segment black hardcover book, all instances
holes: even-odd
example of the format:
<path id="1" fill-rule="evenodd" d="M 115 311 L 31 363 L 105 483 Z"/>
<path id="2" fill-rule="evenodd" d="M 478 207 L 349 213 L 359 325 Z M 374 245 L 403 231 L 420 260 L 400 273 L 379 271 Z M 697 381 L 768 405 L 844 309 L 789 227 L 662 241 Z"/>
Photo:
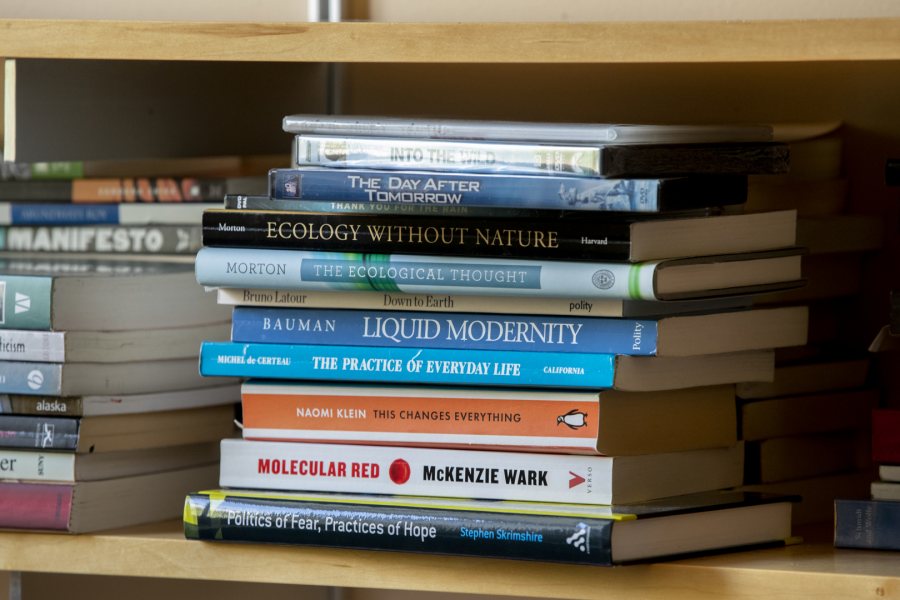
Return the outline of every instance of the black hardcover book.
<path id="1" fill-rule="evenodd" d="M 185 501 L 184 529 L 187 539 L 273 543 L 534 560 L 607 566 L 614 564 L 754 545 L 784 543 L 790 536 L 791 499 L 736 492 L 716 492 L 682 496 L 630 506 L 593 506 L 417 497 L 407 498 L 365 495 L 294 494 L 230 490 L 217 490 L 189 494 Z"/>
<path id="2" fill-rule="evenodd" d="M 573 217 L 553 219 L 497 217 L 439 216 L 301 212 L 212 209 L 203 213 L 203 246 L 297 249 L 390 254 L 431 254 L 476 257 L 503 257 L 577 260 L 637 261 L 762 251 L 793 246 L 796 240 L 795 211 L 668 219 L 635 220 L 626 217 L 594 219 Z"/>

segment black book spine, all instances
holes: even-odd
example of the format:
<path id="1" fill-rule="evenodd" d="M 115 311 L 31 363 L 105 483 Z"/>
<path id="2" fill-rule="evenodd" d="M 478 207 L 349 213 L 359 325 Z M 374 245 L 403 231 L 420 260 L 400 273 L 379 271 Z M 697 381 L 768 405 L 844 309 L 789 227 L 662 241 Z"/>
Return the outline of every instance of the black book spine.
<path id="1" fill-rule="evenodd" d="M 480 209 L 482 214 L 505 214 L 518 210 L 576 211 L 582 213 L 631 213 L 645 215 L 678 210 L 709 208 L 744 203 L 747 197 L 747 177 L 742 175 L 718 175 L 657 179 L 613 179 L 548 175 L 533 175 L 466 173 L 319 168 L 273 169 L 269 171 L 269 196 L 273 199 L 294 201 L 295 210 L 323 210 L 312 207 L 317 203 L 337 206 L 327 212 L 346 212 L 357 206 L 369 211 L 414 212 L 422 214 L 470 214 L 472 209 Z"/>
<path id="2" fill-rule="evenodd" d="M 721 175 L 728 174 L 782 174 L 788 172 L 790 161 L 788 144 L 770 143 L 747 144 L 640 145 L 608 145 L 601 148 L 601 170 L 604 177 L 665 177 L 713 174 Z"/>
<path id="3" fill-rule="evenodd" d="M 37 416 L 0 415 L 0 447 L 15 448 L 33 448 L 67 450 L 75 450 L 78 444 L 79 436 L 79 419 L 57 418 Z"/>
<path id="4" fill-rule="evenodd" d="M 462 256 L 528 258 L 575 260 L 628 260 L 630 248 L 630 224 L 627 220 L 474 218 L 460 217 L 247 211 L 245 210 L 206 210 L 203 215 L 203 246 L 247 247 L 381 253 L 433 254 Z"/>
<path id="5" fill-rule="evenodd" d="M 211 502 L 210 496 L 200 492 L 186 498 L 184 530 L 188 539 L 257 542 L 362 549 L 549 561 L 577 564 L 611 565 L 611 533 L 614 521 L 606 519 L 584 519 L 579 517 L 518 514 L 403 506 L 352 504 L 227 496 Z"/>

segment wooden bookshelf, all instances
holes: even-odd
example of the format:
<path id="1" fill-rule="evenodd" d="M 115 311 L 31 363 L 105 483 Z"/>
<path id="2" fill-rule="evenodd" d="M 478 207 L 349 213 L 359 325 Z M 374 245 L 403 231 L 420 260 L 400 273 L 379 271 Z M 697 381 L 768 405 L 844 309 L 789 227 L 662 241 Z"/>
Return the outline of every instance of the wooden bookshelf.
<path id="1" fill-rule="evenodd" d="M 665 599 L 811 597 L 821 598 L 892 597 L 900 591 L 900 556 L 893 553 L 834 549 L 825 541 L 654 564 L 609 568 L 557 565 L 543 563 L 362 551 L 190 541 L 183 539 L 179 521 L 95 535 L 72 536 L 59 534 L 0 533 L 0 569 L 25 571 L 323 586 L 347 586 L 397 590 L 432 591 L 575 599 L 612 598 Z"/>
<path id="2" fill-rule="evenodd" d="M 184 77 L 213 63 L 250 63 L 250 68 L 345 63 L 346 113 L 620 122 L 842 121 L 845 126 L 845 166 L 851 181 L 851 204 L 859 211 L 897 218 L 896 194 L 880 183 L 885 158 L 900 156 L 900 18 L 821 21 L 631 23 L 415 24 L 366 23 L 308 24 L 0 20 L 0 56 L 21 59 L 190 63 Z M 0 533 L 0 570 L 314 585 L 563 598 L 831 598 L 900 596 L 900 554 L 834 550 L 823 532 L 793 546 L 610 569 L 407 554 L 192 542 L 182 539 L 179 523 L 173 522 L 118 532 L 79 536 L 32 533 Z M 884 289 L 900 280 L 899 236 L 894 235 L 867 272 L 870 303 L 859 335 L 865 339 L 876 327 Z M 897 399 L 900 383 L 887 379 L 884 387 Z M 65 112 L 67 97 L 52 98 Z M 273 79 L 294 72 L 274 70 Z M 234 82 L 222 81 L 222 91 Z"/>

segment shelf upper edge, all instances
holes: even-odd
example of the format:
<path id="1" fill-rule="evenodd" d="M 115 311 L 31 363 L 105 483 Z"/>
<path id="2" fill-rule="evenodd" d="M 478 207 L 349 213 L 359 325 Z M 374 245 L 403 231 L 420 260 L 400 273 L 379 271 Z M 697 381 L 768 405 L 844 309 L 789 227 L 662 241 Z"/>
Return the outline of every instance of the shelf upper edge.
<path id="1" fill-rule="evenodd" d="M 797 62 L 818 61 L 871 61 L 900 60 L 900 18 L 872 19 L 790 20 L 695 22 L 525 23 L 265 23 L 39 20 L 0 19 L 0 56 L 11 58 L 51 58 L 278 62 L 496 63 L 623 63 Z"/>

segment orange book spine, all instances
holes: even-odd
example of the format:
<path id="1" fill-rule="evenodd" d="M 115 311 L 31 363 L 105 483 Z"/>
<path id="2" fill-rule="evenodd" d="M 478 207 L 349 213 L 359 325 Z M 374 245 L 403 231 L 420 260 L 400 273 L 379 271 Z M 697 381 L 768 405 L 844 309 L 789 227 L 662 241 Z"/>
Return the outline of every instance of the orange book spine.
<path id="1" fill-rule="evenodd" d="M 246 384 L 242 393 L 244 437 L 250 439 L 313 441 L 336 441 L 351 443 L 481 447 L 490 448 L 522 448 L 590 452 L 595 450 L 598 432 L 598 396 L 590 393 L 557 393 L 456 390 L 436 388 L 399 388 L 299 385 Z"/>

